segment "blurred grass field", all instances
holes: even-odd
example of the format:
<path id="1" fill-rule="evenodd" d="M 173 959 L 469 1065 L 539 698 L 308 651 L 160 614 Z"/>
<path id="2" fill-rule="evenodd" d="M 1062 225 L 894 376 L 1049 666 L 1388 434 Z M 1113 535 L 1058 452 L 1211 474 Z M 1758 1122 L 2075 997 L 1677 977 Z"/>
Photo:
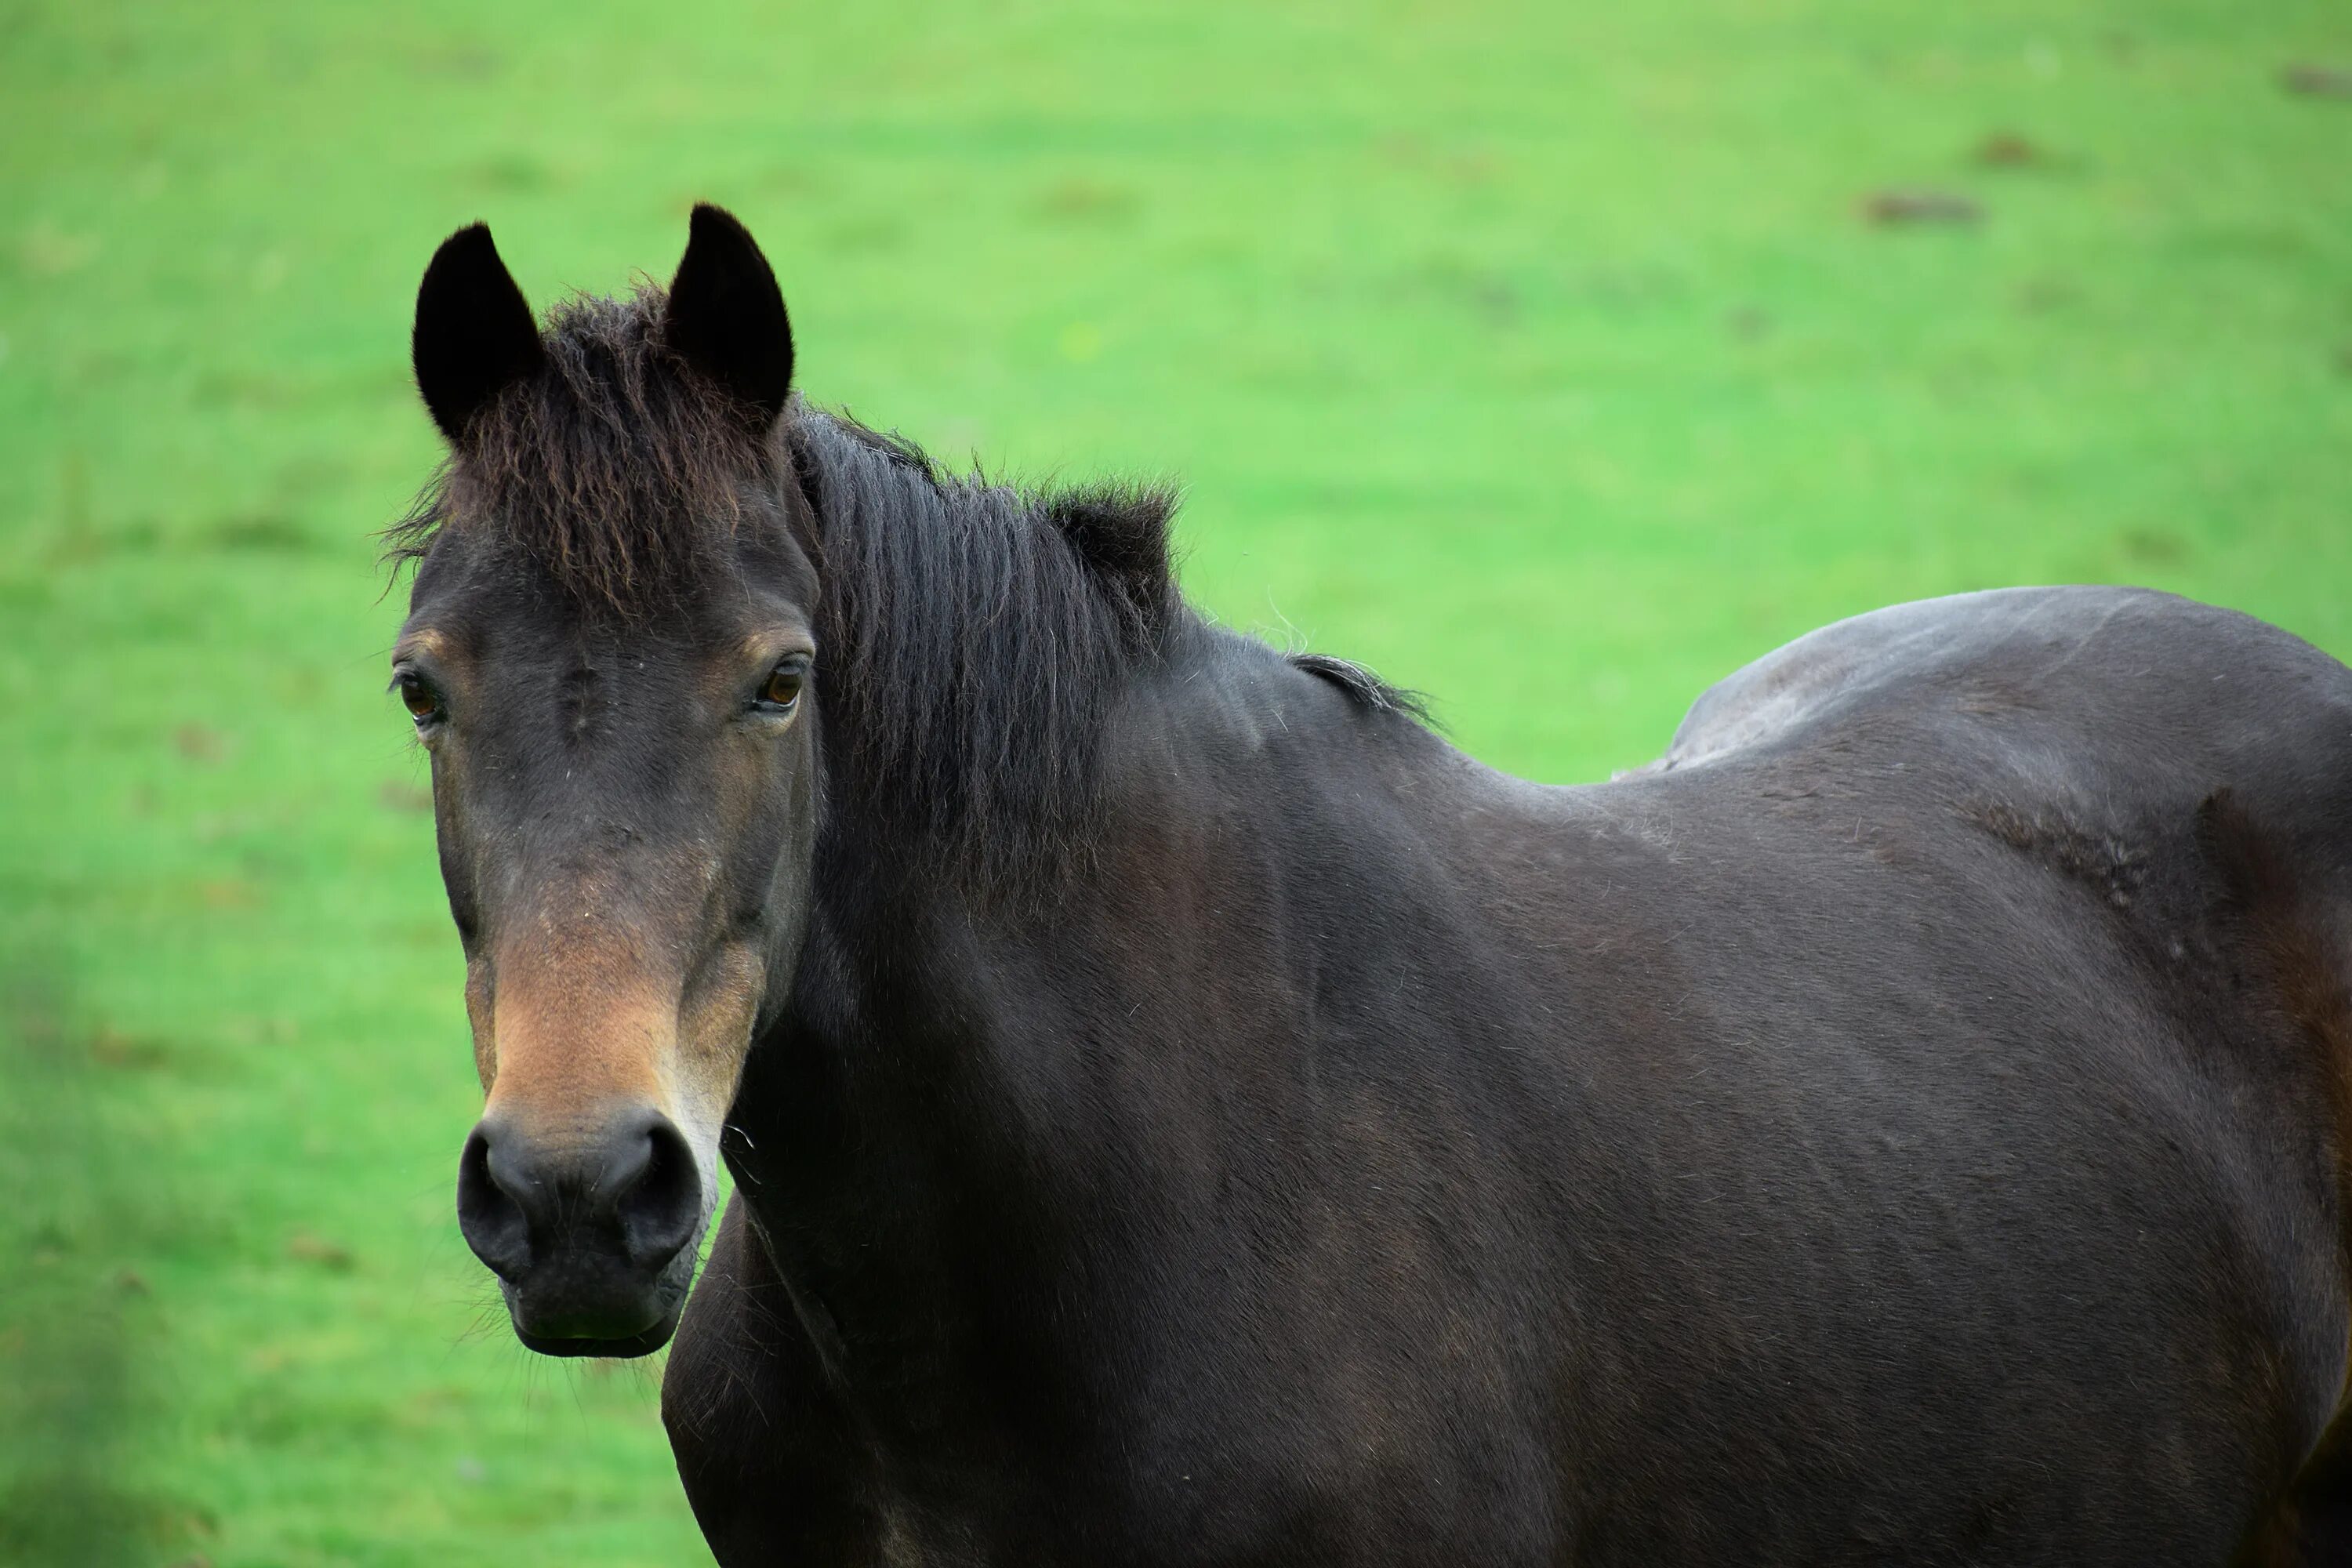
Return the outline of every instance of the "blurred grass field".
<path id="1" fill-rule="evenodd" d="M 373 543 L 437 456 L 404 363 L 412 289 L 436 242 L 479 216 L 537 302 L 674 266 L 692 199 L 719 199 L 751 224 L 785 279 L 807 391 L 933 446 L 1034 476 L 1108 471 L 1181 477 L 1188 590 L 1223 620 L 1353 656 L 1432 694 L 1458 742 L 1490 763 L 1553 781 L 1595 777 L 1653 756 L 1705 683 L 1804 629 L 1891 600 L 2052 579 L 2146 582 L 2239 606 L 2352 655 L 2352 17 L 2340 0 L 1911 6 L 1848 0 L 1444 5 L 484 5 L 0 4 L 0 1563 L 682 1563 L 704 1561 L 653 1412 L 654 1366 L 555 1367 L 516 1349 L 454 1226 L 447 1190 L 477 1100 L 420 762 L 382 684 L 398 598 L 380 601 Z"/>

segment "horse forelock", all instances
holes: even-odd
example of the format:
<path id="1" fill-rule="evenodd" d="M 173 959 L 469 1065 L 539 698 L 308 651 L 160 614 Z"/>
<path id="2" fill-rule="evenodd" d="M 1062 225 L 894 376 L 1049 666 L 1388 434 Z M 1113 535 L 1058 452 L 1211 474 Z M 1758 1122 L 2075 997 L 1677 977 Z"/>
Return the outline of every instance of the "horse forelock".
<path id="1" fill-rule="evenodd" d="M 719 556 L 741 522 L 746 495 L 773 489 L 781 447 L 750 428 L 739 405 L 688 367 L 661 341 L 664 290 L 647 282 L 625 299 L 578 296 L 554 307 L 541 337 L 546 359 L 541 371 L 507 387 L 484 409 L 405 516 L 386 531 L 387 560 L 395 566 L 422 558 L 444 530 L 465 531 L 520 550 L 581 607 L 638 617 L 665 604 Z"/>

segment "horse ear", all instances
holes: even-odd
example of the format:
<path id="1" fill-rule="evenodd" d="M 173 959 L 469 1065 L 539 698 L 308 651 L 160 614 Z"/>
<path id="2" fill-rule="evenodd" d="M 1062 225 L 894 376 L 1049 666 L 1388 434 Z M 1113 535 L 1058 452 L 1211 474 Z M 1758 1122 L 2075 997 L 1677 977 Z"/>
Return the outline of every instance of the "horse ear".
<path id="1" fill-rule="evenodd" d="M 756 415 L 762 432 L 780 416 L 789 395 L 793 361 L 791 331 L 782 298 L 771 267 L 748 231 L 735 217 L 714 205 L 699 204 L 693 210 L 688 246 L 670 287 L 662 329 L 666 342 L 688 363 Z"/>
<path id="2" fill-rule="evenodd" d="M 499 258 L 487 225 L 478 223 L 453 235 L 437 249 L 420 285 L 412 339 L 412 363 L 418 388 L 434 420 L 452 445 L 462 445 L 469 423 L 503 388 L 538 370 L 545 360 L 539 330 L 530 306 Z"/>

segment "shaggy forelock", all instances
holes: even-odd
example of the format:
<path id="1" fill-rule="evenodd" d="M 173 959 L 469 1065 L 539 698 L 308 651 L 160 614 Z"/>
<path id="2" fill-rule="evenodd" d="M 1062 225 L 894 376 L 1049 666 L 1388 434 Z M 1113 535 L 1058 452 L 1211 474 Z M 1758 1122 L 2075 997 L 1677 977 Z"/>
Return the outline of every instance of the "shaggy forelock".
<path id="1" fill-rule="evenodd" d="M 487 533 L 524 552 L 581 605 L 635 616 L 666 600 L 696 576 L 734 534 L 747 489 L 772 488 L 778 450 L 756 434 L 741 408 L 684 363 L 660 339 L 664 291 L 647 283 L 625 300 L 576 297 L 551 311 L 542 341 L 547 361 L 541 372 L 505 389 L 471 424 L 461 449 L 454 453 L 387 539 L 395 563 L 422 556 L 444 529 Z"/>

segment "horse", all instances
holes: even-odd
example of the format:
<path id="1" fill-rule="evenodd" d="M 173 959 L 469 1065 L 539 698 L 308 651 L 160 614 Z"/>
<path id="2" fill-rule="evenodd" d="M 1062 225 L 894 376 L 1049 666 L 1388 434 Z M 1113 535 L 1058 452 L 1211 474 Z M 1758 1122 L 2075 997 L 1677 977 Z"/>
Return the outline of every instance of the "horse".
<path id="1" fill-rule="evenodd" d="M 449 457 L 390 541 L 415 574 L 393 679 L 424 743 L 485 1110 L 459 1157 L 457 1214 L 529 1349 L 554 1356 L 668 1354 L 661 1405 L 687 1496 L 719 1563 L 1232 1565 L 2313 1563 L 2350 1561 L 2347 1136 L 2352 1087 L 2352 670 L 2255 618 L 2145 590 L 2083 586 L 1979 593 L 1870 613 L 1798 639 L 1704 694 L 1657 763 L 1602 784 L 1548 787 L 1490 771 L 1447 744 L 1409 696 L 1342 658 L 1277 651 L 1188 607 L 1169 563 L 1170 492 L 1120 484 L 1024 488 L 940 469 L 911 444 L 804 401 L 774 272 L 739 221 L 700 205 L 672 282 L 533 313 L 479 224 L 439 247 L 418 290 L 412 361 Z M 695 1279 L 724 1163 L 734 1189 Z"/>

